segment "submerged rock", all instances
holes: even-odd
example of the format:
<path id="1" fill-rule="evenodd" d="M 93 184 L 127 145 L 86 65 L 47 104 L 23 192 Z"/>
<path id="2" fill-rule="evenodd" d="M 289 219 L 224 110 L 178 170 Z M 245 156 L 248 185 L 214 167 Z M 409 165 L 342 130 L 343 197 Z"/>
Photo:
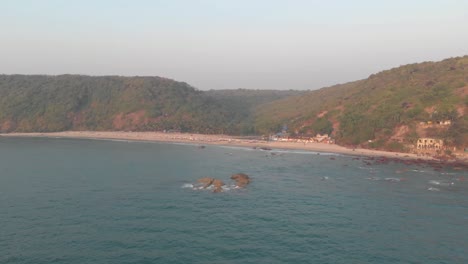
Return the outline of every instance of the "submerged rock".
<path id="1" fill-rule="evenodd" d="M 251 181 L 250 177 L 247 175 L 243 173 L 239 173 L 231 176 L 231 179 L 235 180 L 238 187 L 244 187 L 248 185 Z"/>

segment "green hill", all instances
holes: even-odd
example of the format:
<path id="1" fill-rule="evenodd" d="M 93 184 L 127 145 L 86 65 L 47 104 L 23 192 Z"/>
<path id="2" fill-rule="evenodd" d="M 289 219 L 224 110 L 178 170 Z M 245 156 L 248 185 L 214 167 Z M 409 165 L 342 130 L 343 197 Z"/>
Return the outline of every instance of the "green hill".
<path id="1" fill-rule="evenodd" d="M 46 76 L 42 75 L 0 75 L 0 132 L 45 132 L 71 130 L 119 130 L 152 131 L 173 130 L 185 132 L 208 133 L 223 133 L 237 135 L 248 135 L 255 134 L 253 119 L 254 109 L 257 105 L 300 93 L 293 91 L 270 91 L 238 89 L 234 90 L 199 91 L 185 83 L 158 77 L 130 77 L 108 76 L 96 77 L 77 75 Z"/>
<path id="2" fill-rule="evenodd" d="M 310 92 L 303 95 L 286 98 L 265 104 L 258 108 L 256 115 L 256 127 L 260 133 L 271 133 L 277 131 L 284 124 L 288 125 L 290 131 L 294 134 L 305 134 L 326 133 L 333 134 L 338 144 L 347 145 L 360 145 L 366 147 L 394 150 L 404 150 L 405 146 L 414 142 L 418 137 L 431 137 L 443 139 L 446 144 L 453 146 L 466 147 L 468 140 L 468 122 L 466 117 L 468 86 L 468 56 L 448 59 L 438 62 L 427 62 L 403 66 L 371 75 L 368 79 L 333 86 Z M 448 121 L 452 124 L 447 126 L 437 125 L 439 121 Z"/>
<path id="3" fill-rule="evenodd" d="M 35 75 L 0 75 L 0 131 L 5 132 L 14 132 L 80 130 L 164 130 L 172 129 L 180 131 L 192 131 L 202 133 L 220 133 L 229 117 L 229 113 L 223 110 L 222 106 L 200 91 L 196 90 L 185 83 L 157 77 L 123 77 L 113 76 L 95 77 L 75 75 L 45 76 Z"/>

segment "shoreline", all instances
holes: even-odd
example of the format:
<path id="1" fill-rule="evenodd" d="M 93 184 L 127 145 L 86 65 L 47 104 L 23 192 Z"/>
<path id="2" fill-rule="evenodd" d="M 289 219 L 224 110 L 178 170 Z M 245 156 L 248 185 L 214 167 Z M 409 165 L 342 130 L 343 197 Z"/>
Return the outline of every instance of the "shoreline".
<path id="1" fill-rule="evenodd" d="M 392 152 L 359 148 L 353 149 L 348 148 L 334 144 L 320 143 L 309 143 L 289 142 L 267 141 L 222 135 L 212 135 L 188 133 L 141 132 L 105 131 L 64 131 L 62 132 L 52 132 L 42 133 L 38 132 L 28 133 L 12 133 L 0 134 L 0 137 L 33 137 L 56 138 L 96 139 L 144 141 L 156 142 L 179 143 L 189 143 L 197 145 L 211 145 L 232 146 L 252 148 L 282 149 L 297 150 L 302 150 L 316 152 L 324 152 L 349 155 L 354 156 L 382 157 L 398 159 L 422 160 L 430 162 L 439 162 L 441 161 L 432 157 L 420 156 L 412 153 Z M 467 158 L 456 161 L 468 164 Z M 451 163 L 449 161 L 444 163 Z"/>
<path id="2" fill-rule="evenodd" d="M 110 140 L 125 140 L 145 142 L 178 143 L 186 143 L 196 145 L 210 145 L 255 148 L 273 151 L 277 149 L 298 150 L 349 155 L 350 156 L 369 157 L 372 159 L 381 157 L 385 159 L 392 160 L 449 164 L 457 164 L 468 168 L 468 156 L 454 160 L 442 160 L 427 156 L 420 156 L 414 153 L 394 152 L 378 150 L 357 148 L 353 149 L 334 144 L 318 143 L 285 142 L 277 141 L 267 141 L 224 135 L 212 135 L 188 133 L 141 132 L 111 131 L 63 131 L 61 132 L 52 132 L 10 133 L 0 134 L 1 137 L 51 138 L 91 139 Z"/>

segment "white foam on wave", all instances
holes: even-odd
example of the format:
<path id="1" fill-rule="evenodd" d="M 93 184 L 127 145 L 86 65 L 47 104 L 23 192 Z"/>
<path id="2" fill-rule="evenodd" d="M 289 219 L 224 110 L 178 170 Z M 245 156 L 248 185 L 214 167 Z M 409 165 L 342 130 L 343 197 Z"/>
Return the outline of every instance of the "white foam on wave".
<path id="1" fill-rule="evenodd" d="M 436 185 L 440 185 L 440 181 L 432 180 L 431 181 L 430 179 L 429 184 Z"/>
<path id="2" fill-rule="evenodd" d="M 446 186 L 444 187 L 453 186 L 454 184 L 454 182 L 441 181 L 435 180 L 431 180 L 430 179 L 429 184 L 439 186 Z"/>
<path id="3" fill-rule="evenodd" d="M 369 177 L 365 179 L 375 181 L 378 181 L 382 179 L 378 177 Z"/>
<path id="4" fill-rule="evenodd" d="M 440 191 L 440 189 L 438 189 L 440 188 L 430 187 L 426 190 L 431 191 Z"/>
<path id="5" fill-rule="evenodd" d="M 388 177 L 384 178 L 376 177 L 371 176 L 373 177 L 367 177 L 366 180 L 375 181 L 384 181 L 394 183 L 403 182 L 407 180 L 404 178 Z"/>
<path id="6" fill-rule="evenodd" d="M 216 188 L 212 185 L 211 185 L 206 188 L 205 188 L 202 186 L 189 183 L 186 183 L 182 185 L 181 188 L 187 188 L 198 191 L 212 191 Z M 240 187 L 236 185 L 224 185 L 220 187 L 223 189 L 221 190 L 225 192 L 237 189 L 240 189 Z"/>
<path id="7" fill-rule="evenodd" d="M 383 180 L 387 181 L 392 182 L 399 182 L 402 180 L 399 178 L 386 178 Z"/>
<path id="8" fill-rule="evenodd" d="M 442 172 L 442 173 L 439 174 L 443 175 L 455 175 L 456 173 Z"/>

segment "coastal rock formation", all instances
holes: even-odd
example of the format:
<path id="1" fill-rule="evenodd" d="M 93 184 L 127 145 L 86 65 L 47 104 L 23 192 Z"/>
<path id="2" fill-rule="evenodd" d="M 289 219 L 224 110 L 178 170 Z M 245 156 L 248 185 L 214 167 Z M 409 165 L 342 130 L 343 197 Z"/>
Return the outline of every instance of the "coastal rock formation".
<path id="1" fill-rule="evenodd" d="M 235 180 L 238 187 L 244 187 L 248 185 L 251 181 L 249 176 L 243 173 L 239 173 L 231 176 L 231 179 Z"/>
<path id="2" fill-rule="evenodd" d="M 225 185 L 225 184 L 222 180 L 209 177 L 204 177 L 197 180 L 197 185 L 193 188 L 196 189 L 209 189 L 216 193 L 221 192 L 225 190 L 229 190 L 229 187 Z M 231 176 L 231 180 L 232 178 L 236 183 L 236 188 L 240 186 L 242 188 L 247 186 L 251 181 L 250 177 L 247 175 L 243 173 L 239 173 Z"/>
<path id="3" fill-rule="evenodd" d="M 196 181 L 201 184 L 202 184 L 202 188 L 208 188 L 211 184 L 212 186 L 212 184 L 215 179 L 213 178 L 207 177 L 203 177 L 205 178 L 201 178 Z"/>
<path id="4" fill-rule="evenodd" d="M 197 180 L 198 183 L 202 184 L 201 188 L 205 189 L 211 187 L 209 186 L 213 186 L 213 192 L 222 192 L 223 190 L 222 186 L 226 185 L 225 184 L 222 180 L 216 179 L 209 177 L 205 177 Z"/>
<path id="5" fill-rule="evenodd" d="M 212 184 L 214 187 L 213 193 L 214 192 L 221 192 L 223 191 L 222 186 L 226 185 L 225 184 L 224 182 L 218 179 L 214 179 L 212 183 Z"/>

